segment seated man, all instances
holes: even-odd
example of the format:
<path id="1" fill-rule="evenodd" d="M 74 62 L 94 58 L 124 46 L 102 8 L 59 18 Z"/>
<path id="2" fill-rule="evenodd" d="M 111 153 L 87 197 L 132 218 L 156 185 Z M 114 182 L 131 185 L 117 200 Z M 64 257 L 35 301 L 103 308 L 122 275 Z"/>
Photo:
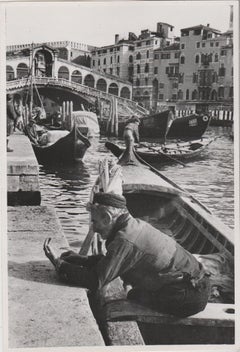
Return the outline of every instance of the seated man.
<path id="1" fill-rule="evenodd" d="M 159 311 L 181 317 L 192 315 L 204 309 L 207 303 L 210 291 L 209 278 L 202 266 L 193 255 L 180 246 L 174 239 L 156 229 L 146 222 L 132 217 L 126 207 L 126 201 L 124 197 L 116 194 L 99 192 L 94 195 L 93 202 L 86 208 L 91 211 L 93 230 L 101 235 L 102 239 L 106 240 L 106 255 L 92 256 L 82 256 L 71 251 L 63 253 L 59 259 L 51 252 L 50 239 L 46 239 L 44 246 L 45 253 L 54 265 L 59 276 L 66 281 L 89 289 L 93 292 L 102 288 L 116 278 L 120 276 L 124 283 L 133 287 L 128 293 L 128 298 L 142 304 Z"/>

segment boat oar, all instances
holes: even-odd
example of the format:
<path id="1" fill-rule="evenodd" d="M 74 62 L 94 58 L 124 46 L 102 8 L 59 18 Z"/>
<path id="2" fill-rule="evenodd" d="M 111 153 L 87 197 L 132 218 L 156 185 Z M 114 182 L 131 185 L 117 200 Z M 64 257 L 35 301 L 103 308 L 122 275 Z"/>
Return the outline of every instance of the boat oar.
<path id="1" fill-rule="evenodd" d="M 158 174 L 161 178 L 169 183 L 182 192 L 188 197 L 193 200 L 200 206 L 206 210 L 207 212 L 211 214 L 211 211 L 197 199 L 188 192 L 164 175 L 158 170 L 151 165 L 145 161 L 139 156 L 135 150 L 134 149 L 134 154 L 137 159 L 143 164 L 149 167 L 154 173 Z"/>
<path id="2" fill-rule="evenodd" d="M 182 162 L 169 155 L 154 148 L 149 146 L 142 143 L 139 143 L 139 145 L 155 152 L 166 157 L 175 162 L 183 166 L 184 167 L 188 166 L 186 165 Z"/>

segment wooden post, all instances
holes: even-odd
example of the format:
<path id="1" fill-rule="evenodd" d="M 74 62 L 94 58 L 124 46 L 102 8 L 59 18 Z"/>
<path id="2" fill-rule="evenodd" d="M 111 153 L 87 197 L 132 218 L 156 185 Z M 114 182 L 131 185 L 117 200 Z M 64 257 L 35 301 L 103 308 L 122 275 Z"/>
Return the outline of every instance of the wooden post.
<path id="1" fill-rule="evenodd" d="M 66 113 L 65 108 L 66 110 L 65 103 L 64 101 L 62 104 L 62 120 L 64 125 L 65 123 L 66 117 Z"/>
<path id="2" fill-rule="evenodd" d="M 69 101 L 67 101 L 66 104 L 66 124 L 68 131 L 70 127 L 70 123 L 69 108 Z"/>
<path id="3" fill-rule="evenodd" d="M 72 120 L 73 118 L 72 114 L 73 108 L 73 101 L 70 101 L 69 110 L 69 115 L 70 127 L 69 125 L 70 129 L 71 130 L 74 124 L 74 121 Z"/>
<path id="4" fill-rule="evenodd" d="M 118 137 L 118 102 L 116 97 L 115 100 L 115 136 Z"/>

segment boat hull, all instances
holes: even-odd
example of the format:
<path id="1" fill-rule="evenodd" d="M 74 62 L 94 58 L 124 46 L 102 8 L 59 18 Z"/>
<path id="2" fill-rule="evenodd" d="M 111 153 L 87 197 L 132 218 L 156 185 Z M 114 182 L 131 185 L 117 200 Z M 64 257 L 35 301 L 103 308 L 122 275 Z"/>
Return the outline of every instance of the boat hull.
<path id="1" fill-rule="evenodd" d="M 187 142 L 167 144 L 163 146 L 159 147 L 153 146 L 155 147 L 134 147 L 139 157 L 148 163 L 162 163 L 173 162 L 176 160 L 185 161 L 192 160 L 195 158 L 199 157 L 202 152 L 204 152 L 209 145 L 213 141 L 210 139 L 198 139 L 200 140 L 195 140 L 191 142 Z M 123 152 L 124 152 L 124 148 L 120 147 L 114 143 L 106 142 L 105 146 L 117 157 L 120 157 Z"/>
<path id="2" fill-rule="evenodd" d="M 51 145 L 49 146 L 39 146 L 32 144 L 37 159 L 40 164 L 47 164 L 51 163 L 64 164 L 71 164 L 79 160 L 82 160 L 88 147 L 90 146 L 89 140 L 84 136 L 74 127 L 67 135 L 61 138 Z"/>
<path id="3" fill-rule="evenodd" d="M 201 137 L 204 133 L 209 125 L 210 121 L 210 117 L 206 115 L 201 115 L 193 114 L 191 115 L 175 119 L 172 123 L 168 131 L 167 135 L 167 139 L 196 139 L 201 138 Z"/>

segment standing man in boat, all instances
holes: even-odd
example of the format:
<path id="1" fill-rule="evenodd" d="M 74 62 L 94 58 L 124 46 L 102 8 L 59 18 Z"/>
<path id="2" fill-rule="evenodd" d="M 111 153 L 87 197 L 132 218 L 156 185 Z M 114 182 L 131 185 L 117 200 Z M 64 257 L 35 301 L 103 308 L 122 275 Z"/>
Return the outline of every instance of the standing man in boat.
<path id="1" fill-rule="evenodd" d="M 45 253 L 55 267 L 60 278 L 66 282 L 87 288 L 93 292 L 103 288 L 115 278 L 120 277 L 126 285 L 131 285 L 132 289 L 127 293 L 127 298 L 141 304 L 161 312 L 181 317 L 189 316 L 203 310 L 207 304 L 210 291 L 209 276 L 194 256 L 183 248 L 173 239 L 152 226 L 143 220 L 133 218 L 129 213 L 126 207 L 126 200 L 123 196 L 111 193 L 98 192 L 94 195 L 92 203 L 88 204 L 87 208 L 91 213 L 93 231 L 99 233 L 106 242 L 106 255 L 89 256 L 82 256 L 72 251 L 63 253 L 59 258 L 53 253 L 50 243 L 50 239 L 46 239 L 44 246 Z"/>
<path id="2" fill-rule="evenodd" d="M 139 129 L 140 119 L 136 116 L 133 115 L 127 122 L 124 129 L 123 137 L 126 143 L 127 140 L 131 140 L 133 143 L 139 143 L 140 140 L 139 135 Z M 134 138 L 134 140 L 132 141 L 132 138 Z"/>

